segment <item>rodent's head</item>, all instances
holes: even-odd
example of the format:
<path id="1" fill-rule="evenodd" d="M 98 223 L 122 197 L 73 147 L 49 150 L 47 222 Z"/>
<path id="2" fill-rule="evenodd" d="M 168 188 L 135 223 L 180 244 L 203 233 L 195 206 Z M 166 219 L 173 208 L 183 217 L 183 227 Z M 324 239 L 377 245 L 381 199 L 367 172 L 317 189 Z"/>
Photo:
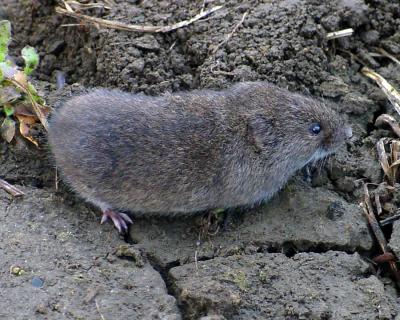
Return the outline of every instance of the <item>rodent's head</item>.
<path id="1" fill-rule="evenodd" d="M 352 131 L 351 127 L 347 125 L 340 115 L 332 109 L 326 106 L 323 102 L 292 93 L 282 96 L 276 92 L 275 100 L 279 97 L 279 101 L 275 101 L 272 107 L 258 109 L 251 119 L 248 126 L 252 141 L 256 145 L 259 152 L 270 155 L 275 152 L 280 158 L 283 161 L 290 159 L 301 167 L 308 163 L 325 157 L 330 154 L 335 152 L 344 142 L 352 136 Z"/>

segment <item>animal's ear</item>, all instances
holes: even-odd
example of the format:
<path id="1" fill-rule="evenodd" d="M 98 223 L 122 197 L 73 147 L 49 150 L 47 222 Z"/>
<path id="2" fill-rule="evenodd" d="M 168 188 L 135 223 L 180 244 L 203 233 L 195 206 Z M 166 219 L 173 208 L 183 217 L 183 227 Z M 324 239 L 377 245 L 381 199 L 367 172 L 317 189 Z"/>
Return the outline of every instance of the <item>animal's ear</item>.
<path id="1" fill-rule="evenodd" d="M 274 125 L 272 121 L 262 114 L 252 115 L 248 120 L 247 127 L 247 138 L 250 144 L 254 146 L 257 152 L 261 152 L 269 147 L 269 149 L 273 148 L 277 143 L 275 135 L 273 134 L 274 130 Z"/>

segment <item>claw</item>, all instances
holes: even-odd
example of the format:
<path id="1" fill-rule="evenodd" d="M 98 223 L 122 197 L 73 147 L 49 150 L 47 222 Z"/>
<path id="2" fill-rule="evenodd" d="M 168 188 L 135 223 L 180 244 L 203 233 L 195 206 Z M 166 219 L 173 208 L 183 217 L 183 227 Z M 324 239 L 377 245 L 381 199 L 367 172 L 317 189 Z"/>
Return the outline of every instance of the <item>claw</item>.
<path id="1" fill-rule="evenodd" d="M 125 233 L 128 229 L 128 225 L 134 223 L 131 219 L 127 214 L 110 210 L 105 210 L 101 219 L 101 224 L 102 224 L 110 219 L 114 224 L 114 226 L 118 229 L 119 233 Z"/>

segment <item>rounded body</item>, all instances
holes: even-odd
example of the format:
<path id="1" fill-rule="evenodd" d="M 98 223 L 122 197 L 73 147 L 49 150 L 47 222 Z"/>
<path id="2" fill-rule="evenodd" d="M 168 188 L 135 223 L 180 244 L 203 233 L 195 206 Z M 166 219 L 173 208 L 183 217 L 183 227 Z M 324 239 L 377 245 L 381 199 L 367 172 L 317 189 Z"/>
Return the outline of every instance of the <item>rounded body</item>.
<path id="1" fill-rule="evenodd" d="M 51 117 L 49 135 L 49 142 L 61 175 L 79 195 L 103 209 L 113 208 L 131 211 L 138 214 L 155 213 L 188 213 L 214 208 L 224 208 L 252 204 L 269 198 L 282 187 L 295 172 L 309 162 L 333 152 L 345 139 L 348 132 L 339 116 L 320 102 L 285 90 L 264 82 L 238 84 L 224 91 L 201 90 L 154 97 L 100 89 L 70 99 Z M 315 141 L 314 134 L 309 135 L 309 125 L 316 121 L 329 123 L 330 135 Z M 311 121 L 310 114 L 315 113 L 316 119 Z M 307 130 L 299 131 L 304 125 Z"/>

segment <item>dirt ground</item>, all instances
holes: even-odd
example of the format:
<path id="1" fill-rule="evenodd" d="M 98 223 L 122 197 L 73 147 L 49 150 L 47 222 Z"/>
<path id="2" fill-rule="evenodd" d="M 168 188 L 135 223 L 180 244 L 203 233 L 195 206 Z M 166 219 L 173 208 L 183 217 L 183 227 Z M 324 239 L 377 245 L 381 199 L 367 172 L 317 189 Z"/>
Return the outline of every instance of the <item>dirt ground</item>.
<path id="1" fill-rule="evenodd" d="M 385 57 L 369 54 L 379 47 L 400 58 L 400 3 L 396 0 L 332 0 L 198 1 L 114 0 L 111 10 L 91 9 L 88 14 L 132 24 L 166 25 L 190 18 L 205 8 L 224 5 L 219 11 L 186 27 L 165 34 L 137 33 L 85 26 L 64 26 L 78 22 L 55 13 L 56 1 L 47 0 L 23 1 L 0 0 L 0 18 L 9 19 L 14 27 L 10 55 L 17 57 L 21 48 L 28 44 L 39 49 L 41 63 L 33 78 L 50 105 L 57 108 L 65 98 L 85 88 L 98 87 L 114 87 L 152 95 L 196 88 L 224 88 L 237 81 L 266 80 L 290 89 L 337 102 L 353 127 L 354 138 L 307 181 L 300 172 L 279 195 L 263 206 L 230 214 L 227 225 L 222 231 L 214 221 L 200 216 L 176 219 L 156 218 L 136 218 L 128 236 L 120 237 L 110 224 L 101 226 L 99 212 L 76 196 L 63 183 L 56 191 L 54 164 L 42 133 L 41 148 L 36 148 L 20 138 L 11 144 L 0 141 L 0 177 L 17 186 L 26 194 L 16 200 L 0 189 L 0 319 L 353 319 L 400 319 L 399 293 L 385 270 L 371 263 L 371 258 L 379 253 L 359 205 L 363 193 L 357 180 L 379 183 L 384 179 L 373 148 L 378 139 L 392 133 L 374 127 L 373 121 L 381 112 L 393 113 L 391 105 L 378 87 L 360 73 L 361 62 L 377 71 L 395 86 L 400 87 L 400 66 Z M 400 223 L 384 230 L 395 253 L 400 254 Z M 352 27 L 355 31 L 353 36 L 327 41 L 326 33 Z M 56 75 L 59 70 L 65 73 L 67 85 L 61 92 L 56 90 Z M 398 208 L 400 198 L 394 196 L 391 207 Z"/>

